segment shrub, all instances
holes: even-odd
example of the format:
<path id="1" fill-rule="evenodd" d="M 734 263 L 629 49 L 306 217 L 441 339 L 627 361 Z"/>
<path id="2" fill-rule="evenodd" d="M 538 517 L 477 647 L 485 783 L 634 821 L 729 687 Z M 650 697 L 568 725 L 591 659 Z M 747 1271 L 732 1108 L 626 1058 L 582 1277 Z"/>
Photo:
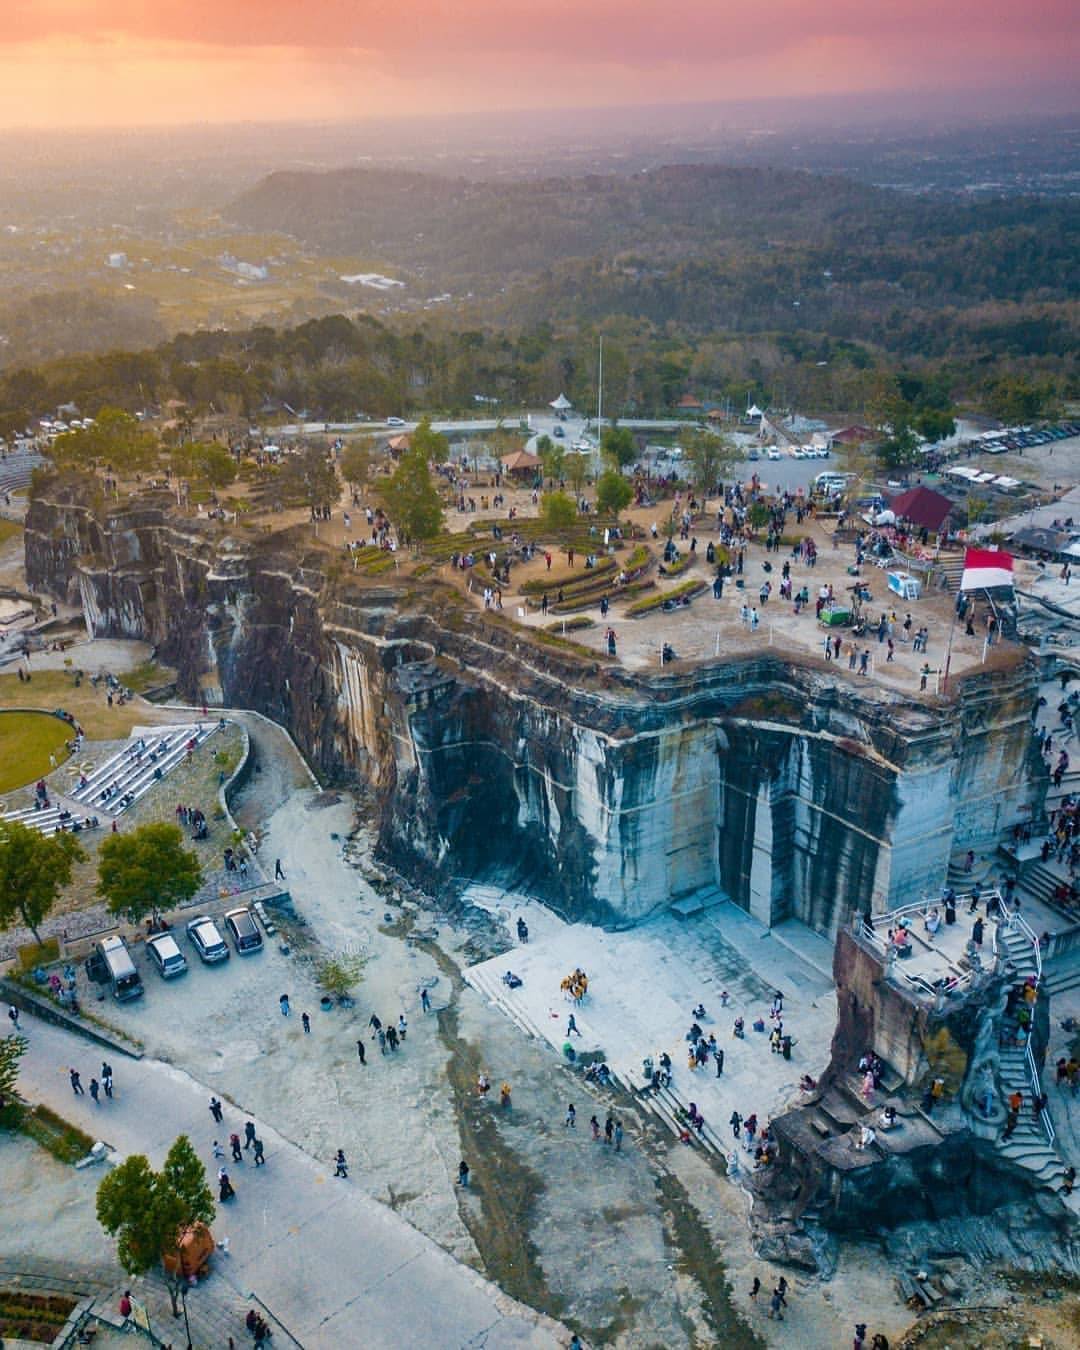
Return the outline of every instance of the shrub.
<path id="1" fill-rule="evenodd" d="M 30 944 L 18 948 L 18 956 L 20 969 L 25 972 L 30 972 L 40 966 L 45 966 L 58 962 L 60 955 L 59 940 L 55 938 L 50 938 L 40 945 Z"/>
<path id="2" fill-rule="evenodd" d="M 699 594 L 707 589 L 707 583 L 702 580 L 690 580 L 668 591 L 660 592 L 635 602 L 626 611 L 628 617 L 638 617 L 661 608 L 665 601 L 678 599 L 684 596 L 693 596 Z"/>

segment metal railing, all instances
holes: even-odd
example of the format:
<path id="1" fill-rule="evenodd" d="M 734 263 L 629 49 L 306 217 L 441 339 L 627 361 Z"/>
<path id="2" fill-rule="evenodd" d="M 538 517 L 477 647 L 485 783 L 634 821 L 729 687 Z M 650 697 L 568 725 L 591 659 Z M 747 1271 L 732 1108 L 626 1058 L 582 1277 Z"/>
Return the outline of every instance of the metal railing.
<path id="1" fill-rule="evenodd" d="M 1028 1037 L 1025 1052 L 1025 1056 L 1029 1073 L 1033 1100 L 1038 1101 L 1042 1094 L 1041 1077 L 1032 1051 L 1030 1037 Z M 1054 1144 L 1056 1133 L 1049 1112 L 1048 1108 L 1044 1107 L 1039 1113 L 1050 1145 Z"/>
<path id="2" fill-rule="evenodd" d="M 947 958 L 949 973 L 945 979 L 936 983 L 932 982 L 922 975 L 910 973 L 896 964 L 890 943 L 879 935 L 861 916 L 856 915 L 853 927 L 854 935 L 881 955 L 887 975 L 897 975 L 912 990 L 929 998 L 949 997 L 966 991 L 980 972 L 972 968 L 961 971 Z"/>

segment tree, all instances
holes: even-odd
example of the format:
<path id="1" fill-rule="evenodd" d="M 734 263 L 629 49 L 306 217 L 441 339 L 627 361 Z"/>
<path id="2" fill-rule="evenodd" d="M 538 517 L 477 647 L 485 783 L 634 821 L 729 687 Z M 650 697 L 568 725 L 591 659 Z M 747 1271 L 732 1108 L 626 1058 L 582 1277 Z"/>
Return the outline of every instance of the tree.
<path id="1" fill-rule="evenodd" d="M 145 1155 L 132 1155 L 102 1180 L 96 1195 L 97 1218 L 105 1232 L 118 1238 L 118 1259 L 123 1269 L 130 1275 L 142 1275 L 167 1258 L 177 1258 L 183 1233 L 195 1223 L 210 1224 L 216 1211 L 203 1166 L 188 1137 L 182 1134 L 174 1141 L 160 1174 L 153 1171 Z M 174 1316 L 179 1314 L 177 1302 L 178 1281 L 168 1281 Z"/>
<path id="2" fill-rule="evenodd" d="M 597 483 L 597 509 L 602 512 L 609 512 L 617 520 L 620 511 L 628 505 L 633 495 L 632 486 L 622 474 L 613 470 L 608 470 L 601 475 Z"/>
<path id="3" fill-rule="evenodd" d="M 26 1037 L 18 1034 L 11 1034 L 0 1039 L 0 1114 L 16 1095 L 20 1060 L 28 1048 L 28 1041 Z"/>
<path id="4" fill-rule="evenodd" d="M 424 417 L 417 426 L 410 439 L 410 449 L 424 456 L 427 462 L 439 465 L 446 463 L 449 457 L 450 445 L 448 437 L 441 433 L 433 431 L 429 417 Z"/>
<path id="5" fill-rule="evenodd" d="M 42 941 L 37 926 L 51 912 L 61 888 L 70 882 L 73 864 L 86 856 L 73 833 L 63 832 L 47 836 L 17 821 L 1 821 L 0 826 L 0 929 L 9 929 L 19 918 L 30 929 L 40 947 Z"/>
<path id="6" fill-rule="evenodd" d="M 163 822 L 144 825 L 128 834 L 107 835 L 99 847 L 99 890 L 112 913 L 122 915 L 137 924 L 152 910 L 170 908 L 193 897 L 201 884 L 202 872 L 197 854 L 183 847 L 183 834 L 177 825 Z"/>
<path id="7" fill-rule="evenodd" d="M 564 448 L 546 435 L 542 435 L 537 440 L 536 451 L 542 462 L 544 473 L 551 481 L 561 480 L 564 470 L 566 455 Z"/>
<path id="8" fill-rule="evenodd" d="M 144 429 L 136 418 L 121 410 L 107 407 L 100 410 L 90 427 L 80 428 L 57 437 L 48 453 L 59 464 L 87 468 L 100 461 L 120 473 L 132 473 L 154 469 L 160 455 L 160 446 L 156 437 Z"/>
<path id="9" fill-rule="evenodd" d="M 188 443 L 172 451 L 170 457 L 174 465 L 184 476 L 205 481 L 213 488 L 225 487 L 234 482 L 237 475 L 236 463 L 232 456 L 222 445 L 211 443 Z"/>
<path id="10" fill-rule="evenodd" d="M 344 448 L 341 457 L 341 471 L 345 479 L 356 492 L 363 492 L 371 473 L 372 462 L 370 445 L 355 441 Z"/>
<path id="11" fill-rule="evenodd" d="M 335 467 L 328 461 L 324 448 L 316 445 L 310 445 L 286 457 L 282 466 L 280 478 L 286 496 L 317 510 L 329 509 L 337 500 L 341 490 Z"/>
<path id="12" fill-rule="evenodd" d="M 441 499 L 431 477 L 428 458 L 422 447 L 418 448 L 414 442 L 402 456 L 394 473 L 384 490 L 384 495 L 400 541 L 409 544 L 434 537 L 442 531 L 443 508 Z"/>
<path id="13" fill-rule="evenodd" d="M 600 447 L 603 457 L 614 467 L 620 470 L 634 463 L 638 454 L 635 438 L 629 429 L 612 426 L 604 429 L 601 438 Z"/>
<path id="14" fill-rule="evenodd" d="M 698 430 L 682 438 L 687 462 L 690 468 L 691 481 L 704 500 L 715 493 L 718 482 L 727 476 L 737 457 L 737 451 L 729 438 L 707 431 Z"/>
<path id="15" fill-rule="evenodd" d="M 578 513 L 574 501 L 564 492 L 545 493 L 540 500 L 540 513 L 545 525 L 554 530 L 570 529 L 575 523 Z"/>
<path id="16" fill-rule="evenodd" d="M 588 474 L 589 459 L 587 455 L 579 452 L 575 452 L 566 456 L 565 467 L 566 476 L 576 493 L 580 494 Z"/>

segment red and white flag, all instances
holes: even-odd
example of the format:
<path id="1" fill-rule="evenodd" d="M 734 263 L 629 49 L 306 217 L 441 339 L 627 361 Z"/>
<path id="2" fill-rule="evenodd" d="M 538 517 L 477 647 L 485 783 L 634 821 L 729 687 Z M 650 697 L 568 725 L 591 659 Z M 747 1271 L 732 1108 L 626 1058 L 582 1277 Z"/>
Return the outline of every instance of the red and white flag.
<path id="1" fill-rule="evenodd" d="M 961 592 L 1013 585 L 1013 556 L 997 550 L 967 548 L 965 556 L 964 567 L 960 586 Z"/>

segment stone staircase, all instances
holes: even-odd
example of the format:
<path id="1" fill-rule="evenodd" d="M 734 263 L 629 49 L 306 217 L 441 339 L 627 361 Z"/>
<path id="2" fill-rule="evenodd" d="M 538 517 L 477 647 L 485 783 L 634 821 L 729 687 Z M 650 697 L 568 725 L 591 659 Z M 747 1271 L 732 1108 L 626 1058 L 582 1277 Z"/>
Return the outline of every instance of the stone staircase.
<path id="1" fill-rule="evenodd" d="M 1000 1050 L 1000 1081 L 1002 1094 L 1006 1098 L 1016 1090 L 1023 1094 L 1024 1104 L 1017 1127 L 1009 1139 L 997 1138 L 996 1145 L 998 1153 L 1029 1173 L 1033 1184 L 1060 1193 L 1065 1165 L 1055 1146 L 1050 1142 L 1042 1122 L 1035 1118 L 1032 1108 L 1032 1086 L 1025 1052 L 1021 1047 L 1008 1046 Z"/>
<path id="2" fill-rule="evenodd" d="M 959 590 L 961 580 L 964 567 L 964 554 L 954 557 L 950 556 L 939 560 L 934 571 L 942 578 L 942 586 L 952 594 L 956 594 Z"/>
<path id="3" fill-rule="evenodd" d="M 640 1060 L 630 1061 L 609 1054 L 606 1059 L 614 1084 L 647 1108 L 678 1136 L 684 1128 L 678 1115 L 688 1107 L 690 1098 L 684 1101 L 672 1087 L 662 1088 L 657 1092 L 645 1088 Z M 493 968 L 480 965 L 464 970 L 464 981 L 491 1004 L 499 1008 L 526 1035 L 547 1042 L 557 1049 L 548 1030 L 538 1026 L 515 995 Z M 724 1159 L 735 1142 L 723 1133 L 721 1123 L 707 1121 L 701 1133 L 692 1132 L 692 1136 L 712 1157 Z M 591 1091 L 594 1085 L 583 1083 L 582 1090 Z"/>
<path id="4" fill-rule="evenodd" d="M 1080 987 L 1080 948 L 1051 960 L 1045 968 L 1043 987 L 1051 998 Z"/>
<path id="5" fill-rule="evenodd" d="M 1039 973 L 1033 945 L 1030 938 L 1018 927 L 1010 928 L 1006 923 L 998 923 L 996 931 L 996 942 L 998 951 L 1003 960 L 1013 969 L 1015 982 L 1022 981 Z"/>

